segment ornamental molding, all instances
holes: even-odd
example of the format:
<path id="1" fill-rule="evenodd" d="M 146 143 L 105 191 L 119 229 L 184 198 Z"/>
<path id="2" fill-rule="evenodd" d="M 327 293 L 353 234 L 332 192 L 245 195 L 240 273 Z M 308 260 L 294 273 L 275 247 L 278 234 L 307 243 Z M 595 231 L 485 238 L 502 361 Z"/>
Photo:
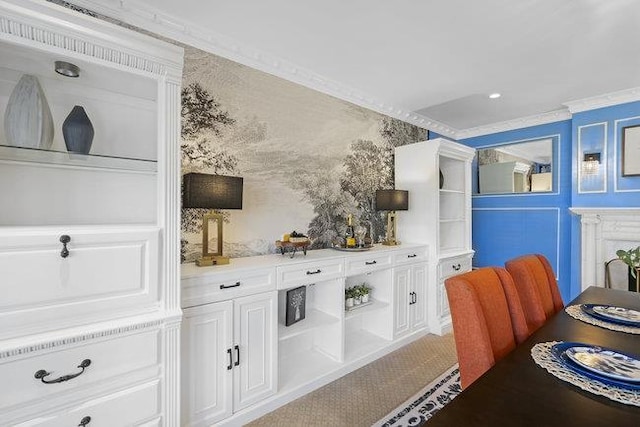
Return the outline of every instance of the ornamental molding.
<path id="1" fill-rule="evenodd" d="M 624 90 L 582 99 L 573 101 L 565 102 L 563 105 L 567 106 L 570 112 L 573 114 L 580 112 L 621 104 L 638 101 L 640 100 L 640 87 L 633 88 Z"/>
<path id="2" fill-rule="evenodd" d="M 147 329 L 155 329 L 161 327 L 164 323 L 164 319 L 159 319 L 140 323 L 124 325 L 119 327 L 115 327 L 87 333 L 63 337 L 57 339 L 47 340 L 33 344 L 29 344 L 12 348 L 0 352 L 0 360 L 17 356 L 21 356 L 46 350 L 53 350 L 59 348 L 107 337 L 116 336 Z"/>
<path id="3" fill-rule="evenodd" d="M 72 4 L 86 9 L 85 13 L 97 13 L 159 35 L 197 48 L 312 89 L 331 96 L 449 137 L 454 138 L 458 130 L 438 121 L 385 101 L 299 66 L 276 56 L 254 48 L 211 30 L 168 15 L 155 8 L 150 7 L 135 0 L 70 0 Z"/>
<path id="4" fill-rule="evenodd" d="M 456 136 L 459 140 L 474 137 L 491 134 L 540 125 L 571 119 L 571 113 L 567 110 L 561 109 L 545 113 L 487 125 L 480 126 L 457 131 Z"/>
<path id="5" fill-rule="evenodd" d="M 149 73 L 158 77 L 169 76 L 180 79 L 182 71 L 182 48 L 158 40 L 142 34 L 136 34 L 112 24 L 96 20 L 50 3 L 37 2 L 33 0 L 0 0 L 0 39 L 29 47 L 34 47 L 84 57 L 113 64 L 119 67 Z M 60 21 L 64 22 L 65 30 L 61 29 Z"/>

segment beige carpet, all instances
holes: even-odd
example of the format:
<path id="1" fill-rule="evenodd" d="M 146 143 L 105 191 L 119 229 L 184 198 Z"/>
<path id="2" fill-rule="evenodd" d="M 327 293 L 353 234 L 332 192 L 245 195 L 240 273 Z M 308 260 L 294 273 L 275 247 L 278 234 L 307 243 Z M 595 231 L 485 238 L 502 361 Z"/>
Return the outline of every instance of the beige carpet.
<path id="1" fill-rule="evenodd" d="M 251 427 L 271 426 L 370 426 L 432 381 L 456 362 L 455 344 L 452 333 L 441 337 L 429 335 L 363 367 L 256 420 L 247 425 Z"/>

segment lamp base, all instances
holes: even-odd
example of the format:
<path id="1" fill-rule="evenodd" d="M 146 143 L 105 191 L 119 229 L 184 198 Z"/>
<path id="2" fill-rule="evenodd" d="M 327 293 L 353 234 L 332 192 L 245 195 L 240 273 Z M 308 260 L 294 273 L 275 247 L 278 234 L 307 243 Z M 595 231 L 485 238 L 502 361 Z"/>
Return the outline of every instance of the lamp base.
<path id="1" fill-rule="evenodd" d="M 202 267 L 207 266 L 230 264 L 230 258 L 225 256 L 207 256 L 199 258 L 195 262 L 196 266 Z"/>

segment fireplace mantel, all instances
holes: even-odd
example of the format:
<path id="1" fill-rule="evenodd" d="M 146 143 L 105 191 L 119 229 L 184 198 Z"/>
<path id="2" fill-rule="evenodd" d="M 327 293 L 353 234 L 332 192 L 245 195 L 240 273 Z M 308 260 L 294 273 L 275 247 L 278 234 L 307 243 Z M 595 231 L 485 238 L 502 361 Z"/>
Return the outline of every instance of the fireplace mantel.
<path id="1" fill-rule="evenodd" d="M 616 257 L 615 252 L 619 249 L 628 249 L 640 245 L 640 208 L 600 208 L 574 207 L 569 210 L 580 217 L 581 225 L 581 291 L 592 285 L 604 287 L 604 266 L 605 262 Z"/>

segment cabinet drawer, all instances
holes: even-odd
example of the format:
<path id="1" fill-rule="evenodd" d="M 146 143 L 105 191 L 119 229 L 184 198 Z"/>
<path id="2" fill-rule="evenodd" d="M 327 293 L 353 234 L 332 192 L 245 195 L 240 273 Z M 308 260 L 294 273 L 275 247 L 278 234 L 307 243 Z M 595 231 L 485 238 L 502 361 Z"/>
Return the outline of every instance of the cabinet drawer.
<path id="1" fill-rule="evenodd" d="M 393 258 L 393 264 L 397 265 L 418 262 L 423 262 L 428 260 L 427 249 L 426 245 L 425 246 L 417 247 L 410 250 L 404 250 L 394 253 Z"/>
<path id="2" fill-rule="evenodd" d="M 439 278 L 442 279 L 455 275 L 470 271 L 471 269 L 471 258 L 468 256 L 460 256 L 462 257 L 449 258 L 440 260 L 438 268 L 439 268 Z"/>
<path id="3" fill-rule="evenodd" d="M 292 286 L 309 284 L 342 277 L 344 274 L 344 263 L 342 258 L 310 262 L 287 266 L 283 266 L 277 267 L 278 289 L 285 289 Z"/>
<path id="4" fill-rule="evenodd" d="M 226 272 L 217 272 L 213 271 L 209 274 L 205 274 L 193 277 L 182 279 L 182 307 L 185 308 L 214 302 L 227 300 L 243 296 L 274 290 L 276 289 L 275 278 L 275 268 L 262 268 L 260 269 Z"/>
<path id="5" fill-rule="evenodd" d="M 44 400 L 64 399 L 66 394 L 82 392 L 88 387 L 114 381 L 145 378 L 159 375 L 159 338 L 157 329 L 96 341 L 86 342 L 76 346 L 59 348 L 53 347 L 56 351 L 32 356 L 28 354 L 23 358 L 10 361 L 0 362 L 0 413 L 16 405 L 32 405 Z M 47 384 L 42 381 L 53 381 L 66 375 L 80 374 L 66 381 Z M 83 370 L 79 367 L 86 359 L 91 363 Z M 40 370 L 50 374 L 42 377 Z M 39 373 L 40 378 L 36 378 L 36 373 Z"/>
<path id="6" fill-rule="evenodd" d="M 372 253 L 365 255 L 351 256 L 345 258 L 346 270 L 346 275 L 352 275 L 365 273 L 382 269 L 389 268 L 392 264 L 392 255 L 389 253 Z"/>
<path id="7" fill-rule="evenodd" d="M 158 380 L 103 396 L 97 397 L 68 409 L 64 409 L 50 415 L 40 415 L 37 419 L 15 425 L 18 427 L 45 426 L 77 426 L 84 422 L 87 427 L 101 427 L 122 426 L 143 425 L 147 426 L 160 425 L 160 389 Z"/>
<path id="8" fill-rule="evenodd" d="M 159 230 L 155 227 L 106 227 L 102 228 L 56 227 L 47 227 L 35 230 L 15 229 L 0 229 L 0 267 L 3 291 L 0 301 L 0 339 L 29 333 L 62 328 L 73 324 L 107 319 L 150 310 L 158 306 L 158 282 Z M 62 236 L 69 236 L 69 241 L 66 245 L 67 254 L 61 240 Z"/>

